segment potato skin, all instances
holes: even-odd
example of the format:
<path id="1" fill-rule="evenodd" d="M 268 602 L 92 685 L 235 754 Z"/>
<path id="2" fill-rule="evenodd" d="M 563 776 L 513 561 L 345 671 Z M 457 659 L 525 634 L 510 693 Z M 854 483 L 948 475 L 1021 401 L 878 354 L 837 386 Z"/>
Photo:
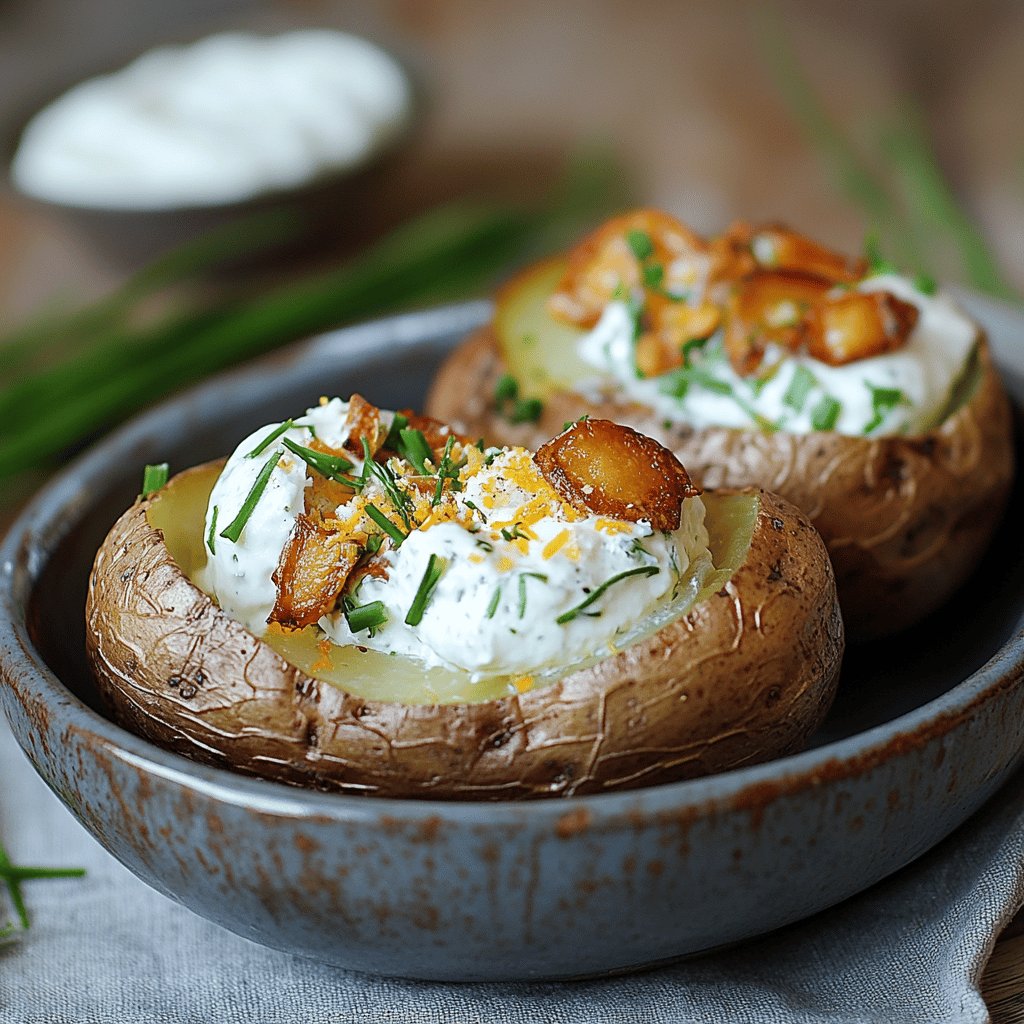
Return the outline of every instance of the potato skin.
<path id="1" fill-rule="evenodd" d="M 583 413 L 617 420 L 657 439 L 674 451 L 695 480 L 707 488 L 760 486 L 783 496 L 805 511 L 825 541 L 834 567 L 848 638 L 860 641 L 894 633 L 916 623 L 950 597 L 977 564 L 1003 514 L 1014 472 L 1011 408 L 983 337 L 980 344 L 981 380 L 971 400 L 936 429 L 918 437 L 859 438 L 830 433 L 799 435 L 720 428 L 694 429 L 666 422 L 646 406 L 609 399 L 598 404 L 566 391 L 549 397 L 539 423 L 511 425 L 498 414 L 491 398 L 496 381 L 505 370 L 497 337 L 486 326 L 457 348 L 440 369 L 426 404 L 427 413 L 451 423 L 454 429 L 498 443 L 532 447 Z"/>
<path id="2" fill-rule="evenodd" d="M 798 750 L 823 718 L 834 696 L 843 646 L 843 632 L 828 555 L 806 517 L 786 502 L 763 492 L 748 558 L 725 587 L 655 634 L 586 669 L 525 694 L 476 704 L 425 706 L 366 701 L 305 675 L 227 616 L 183 574 L 146 516 L 146 499 L 120 517 L 96 556 L 87 599 L 87 651 L 103 697 L 119 724 L 165 747 L 203 762 L 319 789 L 398 797 L 504 799 L 601 792 L 676 780 L 751 763 Z"/>

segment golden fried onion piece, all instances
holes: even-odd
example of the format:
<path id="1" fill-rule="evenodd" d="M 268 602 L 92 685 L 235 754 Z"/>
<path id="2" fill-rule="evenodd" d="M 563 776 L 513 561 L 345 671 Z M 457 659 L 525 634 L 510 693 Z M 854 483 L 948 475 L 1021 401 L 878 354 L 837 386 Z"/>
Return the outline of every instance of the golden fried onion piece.
<path id="1" fill-rule="evenodd" d="M 655 530 L 668 531 L 678 529 L 681 519 L 681 504 L 684 499 L 701 493 L 675 455 L 656 441 L 627 427 L 603 419 L 585 419 L 575 423 L 536 451 L 535 461 L 542 474 L 563 499 L 581 511 L 634 522 L 646 519 Z"/>

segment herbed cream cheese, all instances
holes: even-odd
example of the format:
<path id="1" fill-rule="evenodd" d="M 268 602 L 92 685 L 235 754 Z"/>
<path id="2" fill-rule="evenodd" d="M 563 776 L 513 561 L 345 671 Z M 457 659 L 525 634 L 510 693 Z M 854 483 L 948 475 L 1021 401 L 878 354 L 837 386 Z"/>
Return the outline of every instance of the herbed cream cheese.
<path id="1" fill-rule="evenodd" d="M 680 528 L 670 533 L 654 531 L 649 524 L 585 514 L 564 502 L 543 478 L 526 449 L 465 449 L 458 476 L 460 489 L 445 490 L 445 501 L 430 507 L 403 478 L 401 460 L 390 460 L 398 484 L 416 505 L 417 525 L 398 547 L 386 541 L 378 560 L 387 573 L 362 577 L 342 608 L 320 618 L 319 627 L 331 642 L 414 658 L 425 665 L 465 671 L 475 678 L 503 675 L 524 677 L 587 660 L 635 637 L 661 606 L 682 608 L 694 599 L 712 565 L 700 497 L 684 500 Z M 347 435 L 348 404 L 335 399 L 309 411 L 255 457 L 250 455 L 279 425 L 270 424 L 247 437 L 230 457 L 211 495 L 206 516 L 207 564 L 196 581 L 251 632 L 263 636 L 276 596 L 274 573 L 303 503 L 310 480 L 305 463 L 284 449 L 284 437 L 306 447 L 314 435 L 337 447 Z M 358 522 L 368 503 L 389 509 L 387 490 L 371 475 L 364 486 L 336 511 L 338 523 Z M 243 505 L 268 461 L 276 459 L 266 487 L 235 543 L 219 535 Z M 386 619 L 372 629 L 351 630 L 345 610 L 378 602 Z M 418 621 L 408 622 L 432 570 L 436 577 Z M 362 460 L 352 456 L 354 477 L 362 473 Z"/>
<path id="2" fill-rule="evenodd" d="M 949 406 L 950 397 L 965 372 L 978 341 L 977 327 L 945 294 L 928 295 L 897 274 L 872 275 L 855 286 L 862 291 L 887 291 L 918 308 L 919 318 L 904 347 L 890 353 L 833 367 L 806 354 L 793 354 L 769 345 L 760 374 L 749 378 L 738 375 L 725 357 L 719 332 L 689 356 L 692 371 L 644 379 L 638 377 L 635 364 L 634 317 L 624 301 L 609 302 L 596 326 L 578 341 L 578 353 L 584 361 L 612 377 L 625 396 L 653 408 L 666 420 L 685 423 L 699 429 L 715 426 L 749 429 L 779 429 L 800 435 L 824 429 L 851 436 L 877 436 L 922 433 L 936 426 Z"/>
<path id="3" fill-rule="evenodd" d="M 217 34 L 187 46 L 165 46 L 146 53 L 118 72 L 84 81 L 41 110 L 27 125 L 12 164 L 12 179 L 22 192 L 52 201 L 107 208 L 163 209 L 240 201 L 265 192 L 298 186 L 326 172 L 350 168 L 365 161 L 402 131 L 411 113 L 411 86 L 397 62 L 373 44 L 348 34 L 325 30 L 299 30 L 275 36 L 234 33 Z"/>

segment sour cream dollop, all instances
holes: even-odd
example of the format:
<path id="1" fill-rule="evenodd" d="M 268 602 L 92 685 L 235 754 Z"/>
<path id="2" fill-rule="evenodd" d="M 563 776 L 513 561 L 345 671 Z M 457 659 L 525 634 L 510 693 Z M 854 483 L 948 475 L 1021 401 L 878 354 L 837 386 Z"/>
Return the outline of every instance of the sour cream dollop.
<path id="1" fill-rule="evenodd" d="M 236 202 L 261 193 L 300 185 L 324 173 L 355 167 L 397 137 L 411 116 L 411 92 L 407 76 L 391 57 L 364 39 L 329 30 L 303 30 L 267 37 L 243 33 L 221 33 L 187 46 L 166 46 L 147 52 L 119 72 L 82 82 L 38 113 L 26 127 L 12 165 L 12 177 L 20 191 L 48 200 L 92 207 L 158 209 Z"/>
<path id="2" fill-rule="evenodd" d="M 389 460 L 398 487 L 410 497 L 413 527 L 399 547 L 385 541 L 379 560 L 383 573 L 365 576 L 347 596 L 351 605 L 381 604 L 387 619 L 372 630 L 351 631 L 343 607 L 320 618 L 319 627 L 329 641 L 417 659 L 425 665 L 466 671 L 474 678 L 541 673 L 611 652 L 634 637 L 659 607 L 684 608 L 695 596 L 712 564 L 700 497 L 683 501 L 680 528 L 668 533 L 653 530 L 647 521 L 631 522 L 582 512 L 563 501 L 541 474 L 527 449 L 480 449 L 459 447 L 458 489 L 448 489 L 438 505 L 404 478 L 400 459 Z M 247 437 L 230 457 L 210 497 L 205 528 L 214 545 L 196 581 L 251 632 L 263 636 L 278 591 L 273 578 L 311 482 L 305 463 L 284 449 L 284 438 L 307 447 L 314 436 L 338 447 L 348 434 L 349 404 L 336 398 L 310 411 L 268 445 L 260 446 L 280 425 L 270 424 Z M 394 509 L 386 489 L 372 474 L 363 488 L 335 510 L 340 529 L 366 530 L 365 507 Z M 266 487 L 235 543 L 219 534 L 243 506 L 267 461 L 277 459 Z M 417 622 L 410 613 L 434 567 L 437 577 Z M 353 477 L 361 473 L 363 462 L 353 455 Z"/>
<path id="3" fill-rule="evenodd" d="M 697 429 L 716 426 L 750 429 L 767 424 L 790 433 L 805 434 L 824 429 L 851 436 L 875 436 L 922 433 L 936 426 L 948 408 L 952 393 L 965 372 L 979 336 L 976 325 L 945 294 L 927 295 L 899 275 L 887 274 L 870 277 L 855 286 L 862 291 L 887 291 L 918 308 L 920 316 L 904 347 L 890 353 L 833 367 L 806 354 L 790 354 L 770 345 L 764 363 L 775 371 L 759 379 L 740 377 L 726 360 L 719 333 L 689 357 L 698 371 L 683 383 L 669 374 L 651 379 L 639 379 L 635 370 L 633 317 L 624 301 L 609 302 L 596 326 L 578 341 L 578 352 L 584 361 L 612 377 L 624 395 L 650 407 L 667 420 L 686 423 Z"/>

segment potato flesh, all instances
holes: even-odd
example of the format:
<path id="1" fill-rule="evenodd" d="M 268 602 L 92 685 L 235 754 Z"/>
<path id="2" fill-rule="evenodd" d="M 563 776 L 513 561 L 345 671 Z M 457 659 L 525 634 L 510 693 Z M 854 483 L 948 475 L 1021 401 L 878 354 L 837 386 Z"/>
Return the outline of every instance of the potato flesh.
<path id="1" fill-rule="evenodd" d="M 298 630 L 286 630 L 274 627 L 261 639 L 276 652 L 307 674 L 367 700 L 386 701 L 412 705 L 474 703 L 506 697 L 517 677 L 497 676 L 473 683 L 468 673 L 435 668 L 427 670 L 417 661 L 353 647 L 321 645 L 322 635 L 315 627 Z M 758 514 L 758 498 L 750 495 L 704 495 L 713 565 L 697 566 L 699 590 L 687 598 L 666 606 L 637 631 L 634 640 L 652 633 L 722 588 L 745 560 Z M 176 477 L 152 500 L 147 513 L 150 525 L 162 532 L 170 555 L 193 582 L 206 560 L 203 524 L 208 498 L 222 466 L 217 464 Z M 551 671 L 552 680 L 565 673 L 566 665 Z M 583 668 L 588 662 L 571 668 Z"/>

